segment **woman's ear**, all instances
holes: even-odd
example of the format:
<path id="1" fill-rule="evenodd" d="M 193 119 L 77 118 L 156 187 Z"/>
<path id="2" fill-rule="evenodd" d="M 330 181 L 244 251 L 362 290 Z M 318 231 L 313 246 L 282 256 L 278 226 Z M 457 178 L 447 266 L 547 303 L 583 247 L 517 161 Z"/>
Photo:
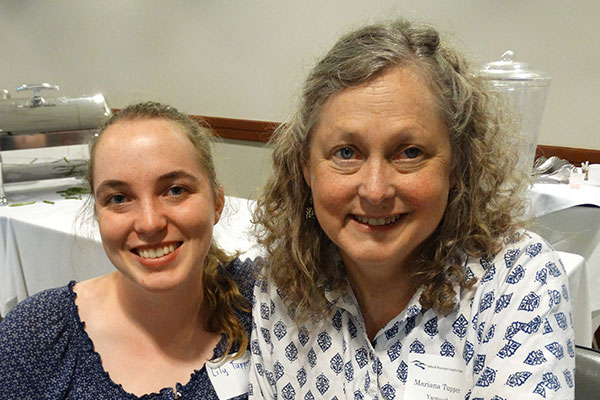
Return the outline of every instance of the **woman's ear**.
<path id="1" fill-rule="evenodd" d="M 304 179 L 306 183 L 310 188 L 311 186 L 311 178 L 310 161 L 305 158 L 303 158 L 301 162 L 301 167 Z"/>
<path id="2" fill-rule="evenodd" d="M 222 214 L 224 207 L 225 200 L 224 197 L 224 191 L 222 187 L 218 186 L 215 196 L 215 215 L 214 224 L 218 223 Z"/>

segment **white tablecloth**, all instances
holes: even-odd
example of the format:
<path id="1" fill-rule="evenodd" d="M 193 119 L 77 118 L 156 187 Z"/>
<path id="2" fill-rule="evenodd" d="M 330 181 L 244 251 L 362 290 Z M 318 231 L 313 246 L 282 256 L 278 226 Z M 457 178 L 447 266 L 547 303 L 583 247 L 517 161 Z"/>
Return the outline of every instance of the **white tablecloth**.
<path id="1" fill-rule="evenodd" d="M 600 207 L 600 186 L 591 185 L 585 182 L 578 188 L 573 188 L 565 184 L 536 184 L 529 190 L 528 195 L 531 202 L 530 214 L 535 218 L 577 206 L 586 205 L 594 207 Z"/>
<path id="2" fill-rule="evenodd" d="M 81 186 L 81 182 L 74 179 L 57 180 L 30 184 L 6 185 L 7 195 L 11 203 L 35 201 L 35 204 L 12 207 L 0 207 L 0 312 L 2 317 L 19 302 L 29 296 L 48 288 L 65 285 L 71 280 L 81 281 L 113 271 L 114 268 L 104 253 L 95 222 L 89 218 L 77 217 L 87 196 L 80 200 L 66 199 L 56 192 L 70 187 Z M 225 250 L 233 253 L 239 251 L 242 258 L 249 257 L 253 258 L 260 254 L 260 250 L 250 235 L 250 220 L 252 201 L 227 196 L 225 210 L 219 223 L 215 226 L 214 237 L 217 243 Z M 44 200 L 53 202 L 54 204 L 45 203 Z"/>

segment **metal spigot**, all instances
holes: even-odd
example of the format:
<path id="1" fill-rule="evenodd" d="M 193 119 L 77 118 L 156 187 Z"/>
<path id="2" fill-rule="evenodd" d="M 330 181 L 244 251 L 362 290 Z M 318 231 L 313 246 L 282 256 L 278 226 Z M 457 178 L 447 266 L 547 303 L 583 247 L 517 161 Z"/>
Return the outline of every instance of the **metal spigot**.
<path id="1" fill-rule="evenodd" d="M 33 97 L 31 103 L 31 107 L 36 107 L 40 106 L 44 104 L 45 100 L 40 94 L 42 90 L 59 90 L 59 86 L 55 85 L 51 85 L 47 83 L 43 83 L 39 84 L 24 84 L 17 88 L 16 91 L 29 90 L 33 90 Z"/>

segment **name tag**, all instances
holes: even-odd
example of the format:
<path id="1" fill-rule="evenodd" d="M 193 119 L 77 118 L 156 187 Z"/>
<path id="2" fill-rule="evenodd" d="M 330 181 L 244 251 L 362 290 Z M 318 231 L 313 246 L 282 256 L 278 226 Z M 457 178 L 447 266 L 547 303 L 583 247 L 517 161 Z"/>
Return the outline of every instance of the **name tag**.
<path id="1" fill-rule="evenodd" d="M 463 400 L 466 392 L 463 387 L 464 383 L 464 373 L 465 367 L 462 359 L 456 360 L 452 358 L 440 356 L 410 353 L 409 358 L 407 380 L 405 394 L 405 398 L 413 400 Z"/>
<path id="2" fill-rule="evenodd" d="M 241 358 L 234 360 L 227 358 L 217 363 L 208 361 L 206 367 L 209 378 L 217 394 L 219 399 L 225 400 L 248 393 L 250 362 L 250 354 L 247 350 Z"/>

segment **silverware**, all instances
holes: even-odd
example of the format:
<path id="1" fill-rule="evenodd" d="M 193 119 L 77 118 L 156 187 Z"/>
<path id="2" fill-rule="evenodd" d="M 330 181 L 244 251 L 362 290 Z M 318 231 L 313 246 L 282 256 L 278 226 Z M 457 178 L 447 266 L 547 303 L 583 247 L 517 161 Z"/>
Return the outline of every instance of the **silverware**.
<path id="1" fill-rule="evenodd" d="M 568 161 L 555 156 L 550 156 L 552 157 L 546 159 L 543 157 L 538 158 L 534 164 L 532 171 L 532 176 L 549 175 L 553 174 L 558 171 L 562 168 L 566 166 L 572 166 Z"/>

